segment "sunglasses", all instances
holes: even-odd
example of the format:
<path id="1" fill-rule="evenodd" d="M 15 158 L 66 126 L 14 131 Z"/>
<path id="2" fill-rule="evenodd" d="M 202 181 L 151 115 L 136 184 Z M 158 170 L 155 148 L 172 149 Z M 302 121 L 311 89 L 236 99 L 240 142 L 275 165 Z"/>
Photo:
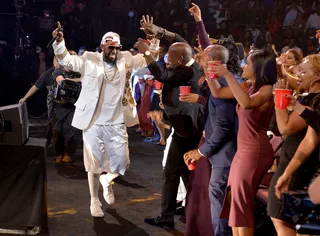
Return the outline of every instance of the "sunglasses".
<path id="1" fill-rule="evenodd" d="M 117 51 L 121 50 L 122 47 L 114 46 L 109 46 L 108 49 L 112 50 L 116 49 Z"/>

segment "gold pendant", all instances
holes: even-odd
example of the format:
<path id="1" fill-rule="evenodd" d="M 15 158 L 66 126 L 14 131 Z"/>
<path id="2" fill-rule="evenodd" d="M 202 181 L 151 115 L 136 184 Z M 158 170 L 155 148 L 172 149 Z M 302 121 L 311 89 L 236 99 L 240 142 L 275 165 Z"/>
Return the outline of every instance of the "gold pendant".
<path id="1" fill-rule="evenodd" d="M 135 102 L 132 96 L 129 100 L 129 103 L 133 105 L 135 104 Z"/>
<path id="2" fill-rule="evenodd" d="M 128 104 L 128 100 L 125 98 L 122 99 L 122 104 L 123 106 L 127 106 Z"/>

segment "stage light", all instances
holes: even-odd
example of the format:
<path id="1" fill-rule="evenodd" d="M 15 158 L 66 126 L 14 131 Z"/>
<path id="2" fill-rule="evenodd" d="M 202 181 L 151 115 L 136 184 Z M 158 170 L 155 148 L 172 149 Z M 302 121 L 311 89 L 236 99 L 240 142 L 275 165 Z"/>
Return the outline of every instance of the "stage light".
<path id="1" fill-rule="evenodd" d="M 133 18 L 135 15 L 134 11 L 130 10 L 132 11 L 129 11 L 128 16 L 131 18 Z"/>

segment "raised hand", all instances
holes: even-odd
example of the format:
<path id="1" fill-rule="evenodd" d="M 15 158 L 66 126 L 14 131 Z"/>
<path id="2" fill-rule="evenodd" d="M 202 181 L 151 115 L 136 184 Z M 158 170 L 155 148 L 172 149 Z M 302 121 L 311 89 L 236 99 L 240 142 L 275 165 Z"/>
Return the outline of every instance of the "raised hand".
<path id="1" fill-rule="evenodd" d="M 214 65 L 212 67 L 212 72 L 213 74 L 218 76 L 219 77 L 227 77 L 230 73 L 228 69 L 227 70 L 226 66 L 220 63 L 214 63 Z"/>
<path id="2" fill-rule="evenodd" d="M 195 21 L 198 22 L 202 21 L 201 12 L 201 11 L 198 5 L 194 3 L 192 3 L 192 7 L 189 9 L 189 13 L 190 12 L 192 16 L 194 16 Z"/>
<path id="3" fill-rule="evenodd" d="M 283 54 L 281 56 L 276 59 L 278 65 L 282 65 L 285 64 L 286 60 L 286 56 L 287 55 Z"/>
<path id="4" fill-rule="evenodd" d="M 252 51 L 256 49 L 256 47 L 254 43 L 252 45 L 251 43 L 250 50 L 251 51 Z"/>
<path id="5" fill-rule="evenodd" d="M 161 36 L 161 28 L 153 24 L 153 17 L 149 16 L 150 15 L 145 16 L 143 15 L 141 20 L 140 21 L 140 25 L 141 25 L 140 29 L 146 34 L 148 40 L 153 39 L 151 38 L 157 37 L 157 38 Z"/>
<path id="6" fill-rule="evenodd" d="M 64 35 L 62 31 L 62 28 L 60 23 L 58 20 L 57 24 L 57 28 L 52 32 L 52 36 L 55 37 L 57 42 L 59 42 L 63 41 Z"/>
<path id="7" fill-rule="evenodd" d="M 197 53 L 195 57 L 196 62 L 202 66 L 205 71 L 207 68 L 207 64 L 209 60 L 209 58 L 205 52 L 201 49 L 196 47 L 194 47 L 194 49 Z"/>
<path id="8" fill-rule="evenodd" d="M 145 53 L 145 52 L 150 50 L 150 47 L 143 39 L 139 38 L 137 42 L 134 45 L 134 47 L 138 49 L 140 53 Z"/>

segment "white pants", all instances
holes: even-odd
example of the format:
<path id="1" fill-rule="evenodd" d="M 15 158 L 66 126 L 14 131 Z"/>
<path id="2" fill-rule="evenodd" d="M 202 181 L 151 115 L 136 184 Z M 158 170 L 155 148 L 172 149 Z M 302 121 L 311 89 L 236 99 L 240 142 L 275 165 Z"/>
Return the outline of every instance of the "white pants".
<path id="1" fill-rule="evenodd" d="M 180 178 L 180 182 L 178 190 L 178 192 L 176 200 L 179 201 L 183 201 L 182 205 L 185 206 L 185 201 L 187 192 L 183 181 L 181 177 Z M 169 149 L 171 144 L 173 133 L 174 135 L 174 130 L 172 127 L 172 131 L 170 135 L 167 139 L 166 142 L 166 146 L 164 152 L 163 160 L 162 162 L 163 168 L 165 167 L 168 154 Z"/>
<path id="2" fill-rule="evenodd" d="M 86 171 L 88 172 L 100 174 L 103 172 L 114 173 L 118 173 L 123 175 L 130 164 L 129 156 L 128 139 L 127 129 L 125 124 L 108 125 L 94 125 L 83 131 L 83 140 L 84 144 L 83 148 L 84 158 L 84 163 Z"/>

